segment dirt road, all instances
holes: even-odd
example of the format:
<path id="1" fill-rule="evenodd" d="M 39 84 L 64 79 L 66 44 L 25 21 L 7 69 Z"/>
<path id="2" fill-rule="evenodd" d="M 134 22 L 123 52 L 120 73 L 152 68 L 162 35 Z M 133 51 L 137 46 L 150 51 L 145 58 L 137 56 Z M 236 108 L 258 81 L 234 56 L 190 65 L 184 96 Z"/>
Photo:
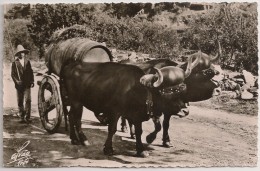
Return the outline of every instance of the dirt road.
<path id="1" fill-rule="evenodd" d="M 5 167 L 17 167 L 18 162 L 11 163 L 11 158 L 24 143 L 28 141 L 28 145 L 24 148 L 30 152 L 30 157 L 29 162 L 19 167 L 50 167 L 77 166 L 128 167 L 154 166 L 169 167 L 200 167 L 204 166 L 208 167 L 215 166 L 256 166 L 257 162 L 257 117 L 223 112 L 194 106 L 192 103 L 190 107 L 190 115 L 184 118 L 172 118 L 169 132 L 173 147 L 169 148 L 165 148 L 161 146 L 162 132 L 159 133 L 157 139 L 150 145 L 145 144 L 150 156 L 147 158 L 140 158 L 134 157 L 135 153 L 135 141 L 131 140 L 128 133 L 117 132 L 113 140 L 116 153 L 114 156 L 107 156 L 103 155 L 103 145 L 105 141 L 107 133 L 107 127 L 100 125 L 94 116 L 90 111 L 84 110 L 83 119 L 83 131 L 87 136 L 91 144 L 85 147 L 81 146 L 74 146 L 70 144 L 70 140 L 67 132 L 61 127 L 60 132 L 50 135 L 44 130 L 41 125 L 37 108 L 37 99 L 38 85 L 32 91 L 32 102 L 33 106 L 32 115 L 33 120 L 31 124 L 20 124 L 17 116 L 16 101 L 15 93 L 13 84 L 6 69 L 4 73 L 4 107 L 3 120 L 4 128 L 3 137 L 4 155 L 3 159 Z M 143 123 L 144 132 L 142 137 L 144 143 L 146 135 L 153 129 L 152 120 Z M 119 123 L 118 130 L 120 130 Z"/>

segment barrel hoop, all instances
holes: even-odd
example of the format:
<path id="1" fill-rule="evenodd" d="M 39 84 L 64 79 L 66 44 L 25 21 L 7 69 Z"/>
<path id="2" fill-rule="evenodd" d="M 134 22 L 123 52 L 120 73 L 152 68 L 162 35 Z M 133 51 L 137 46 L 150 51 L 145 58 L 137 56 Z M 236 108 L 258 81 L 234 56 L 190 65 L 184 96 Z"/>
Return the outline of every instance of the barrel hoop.
<path id="1" fill-rule="evenodd" d="M 103 45 L 96 45 L 92 47 L 87 51 L 89 51 L 95 48 L 101 48 L 105 50 L 109 56 L 110 61 L 114 60 L 113 59 L 112 53 L 111 52 L 108 48 Z"/>

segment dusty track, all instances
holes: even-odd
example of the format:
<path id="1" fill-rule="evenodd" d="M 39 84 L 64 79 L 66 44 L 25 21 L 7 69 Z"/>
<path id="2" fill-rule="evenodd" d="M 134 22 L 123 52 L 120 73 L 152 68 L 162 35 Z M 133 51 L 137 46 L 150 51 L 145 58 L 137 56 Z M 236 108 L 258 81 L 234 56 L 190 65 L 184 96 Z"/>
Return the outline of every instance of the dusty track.
<path id="1" fill-rule="evenodd" d="M 113 141 L 116 155 L 112 156 L 107 156 L 103 155 L 103 145 L 105 141 L 107 133 L 107 127 L 99 124 L 91 112 L 84 110 L 83 123 L 84 132 L 87 136 L 91 144 L 85 147 L 81 146 L 74 146 L 70 144 L 68 133 L 61 127 L 60 132 L 52 135 L 48 134 L 42 127 L 39 118 L 37 107 L 37 99 L 38 85 L 32 91 L 33 111 L 32 116 L 33 122 L 30 124 L 22 124 L 18 123 L 19 119 L 16 115 L 16 100 L 13 83 L 9 77 L 4 73 L 4 111 L 3 116 L 4 122 L 4 132 L 3 136 L 4 142 L 4 167 L 10 167 L 17 166 L 16 163 L 6 164 L 11 161 L 10 158 L 23 143 L 30 140 L 30 144 L 25 148 L 30 151 L 31 157 L 26 167 L 49 167 L 72 166 L 98 166 L 107 167 L 134 166 L 138 167 L 143 166 L 151 166 L 174 167 L 178 166 L 182 167 L 211 166 L 256 166 L 257 160 L 257 117 L 223 112 L 219 111 L 196 107 L 192 103 L 190 107 L 190 115 L 183 119 L 172 118 L 169 132 L 173 146 L 172 148 L 165 148 L 161 146 L 162 132 L 159 133 L 157 139 L 150 145 L 145 145 L 150 154 L 149 158 L 140 158 L 134 157 L 135 151 L 135 141 L 128 138 L 129 134 L 118 131 L 115 136 Z M 144 143 L 146 135 L 153 129 L 152 120 L 143 124 L 144 133 L 142 137 Z M 118 123 L 118 130 L 120 130 L 120 126 Z"/>

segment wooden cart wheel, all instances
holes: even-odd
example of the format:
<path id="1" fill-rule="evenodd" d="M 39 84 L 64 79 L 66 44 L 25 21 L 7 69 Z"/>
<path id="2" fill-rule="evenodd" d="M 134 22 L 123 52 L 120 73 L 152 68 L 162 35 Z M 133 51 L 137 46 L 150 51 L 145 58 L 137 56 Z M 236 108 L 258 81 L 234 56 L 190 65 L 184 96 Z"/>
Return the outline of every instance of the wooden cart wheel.
<path id="1" fill-rule="evenodd" d="M 46 75 L 42 80 L 39 88 L 38 95 L 38 106 L 40 118 L 43 126 L 45 128 L 47 132 L 51 133 L 55 133 L 58 129 L 62 120 L 63 112 L 63 108 L 60 91 L 60 86 L 58 81 L 58 77 L 54 75 Z"/>

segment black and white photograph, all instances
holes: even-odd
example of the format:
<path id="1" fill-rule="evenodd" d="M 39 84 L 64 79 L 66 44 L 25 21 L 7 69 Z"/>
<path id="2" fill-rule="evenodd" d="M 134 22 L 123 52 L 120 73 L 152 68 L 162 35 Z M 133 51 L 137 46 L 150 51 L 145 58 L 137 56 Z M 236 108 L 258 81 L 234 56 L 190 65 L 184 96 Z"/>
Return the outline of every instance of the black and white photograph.
<path id="1" fill-rule="evenodd" d="M 241 167 L 256 168 L 258 164 L 258 20 L 258 1 L 173 1 L 109 1 L 97 2 L 80 1 L 72 2 L 18 1 L 12 2 L 7 0 L 1 3 L 3 14 L 2 28 L 3 32 L 2 48 L 2 78 L 3 84 L 2 93 L 3 143 L 2 168 L 65 168 L 72 167 L 95 168 L 181 168 Z"/>

